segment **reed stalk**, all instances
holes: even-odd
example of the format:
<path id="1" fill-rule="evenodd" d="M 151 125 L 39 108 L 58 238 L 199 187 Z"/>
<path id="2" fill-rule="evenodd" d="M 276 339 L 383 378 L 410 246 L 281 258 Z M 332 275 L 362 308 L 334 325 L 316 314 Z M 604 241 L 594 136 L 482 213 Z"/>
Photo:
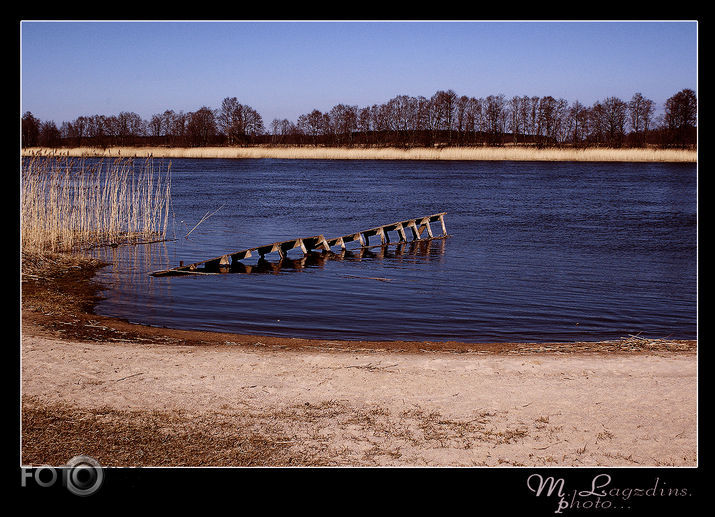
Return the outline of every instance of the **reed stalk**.
<path id="1" fill-rule="evenodd" d="M 142 167 L 136 168 L 132 159 L 116 159 L 108 163 L 102 160 L 89 164 L 84 159 L 76 160 L 65 157 L 33 157 L 23 160 L 21 168 L 21 245 L 23 254 L 64 253 L 83 250 L 99 246 L 162 240 L 166 235 L 171 194 L 170 164 L 163 170 L 154 166 L 153 159 L 146 159 Z"/>

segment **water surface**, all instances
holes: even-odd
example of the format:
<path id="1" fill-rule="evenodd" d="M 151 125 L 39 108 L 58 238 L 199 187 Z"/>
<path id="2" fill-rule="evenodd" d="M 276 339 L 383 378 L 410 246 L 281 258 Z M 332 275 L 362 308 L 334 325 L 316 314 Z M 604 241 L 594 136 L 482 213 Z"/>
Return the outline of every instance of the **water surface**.
<path id="1" fill-rule="evenodd" d="M 175 159 L 171 160 L 173 204 L 168 243 L 103 250 L 104 257 L 113 263 L 98 275 L 108 288 L 97 312 L 151 325 L 296 337 L 484 342 L 505 341 L 606 340 L 631 335 L 692 339 L 697 335 L 697 248 L 696 165 L 635 163 L 281 160 Z M 330 237 L 444 211 L 449 238 L 324 260 L 319 257 L 267 268 L 263 273 L 181 277 L 152 277 L 147 273 L 277 241 L 320 234 Z M 203 216 L 218 209 L 215 213 L 186 236 Z"/>

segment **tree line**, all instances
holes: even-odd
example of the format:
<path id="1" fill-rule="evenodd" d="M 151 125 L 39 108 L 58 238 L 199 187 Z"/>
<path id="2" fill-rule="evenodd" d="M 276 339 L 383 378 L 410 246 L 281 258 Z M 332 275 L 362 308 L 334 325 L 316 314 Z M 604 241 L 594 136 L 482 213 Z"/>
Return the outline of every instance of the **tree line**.
<path id="1" fill-rule="evenodd" d="M 167 110 L 146 120 L 132 111 L 110 116 L 99 115 L 81 116 L 58 127 L 53 121 L 41 121 L 28 111 L 22 117 L 22 143 L 23 147 L 99 146 L 135 146 L 139 145 L 190 146 L 310 145 L 317 146 L 456 146 L 526 144 L 541 146 L 580 146 L 639 147 L 650 145 L 665 147 L 694 146 L 696 142 L 697 100 L 694 90 L 683 89 L 666 100 L 662 114 L 655 116 L 655 102 L 636 92 L 628 102 L 612 96 L 588 106 L 548 96 L 515 96 L 508 98 L 501 94 L 478 98 L 458 95 L 452 90 L 438 91 L 431 97 L 399 95 L 384 103 L 363 107 L 340 104 L 325 112 L 315 109 L 299 116 L 295 122 L 284 119 L 274 119 L 267 129 L 260 114 L 249 106 L 241 104 L 236 97 L 226 97 L 217 110 L 204 106 L 193 112 Z"/>

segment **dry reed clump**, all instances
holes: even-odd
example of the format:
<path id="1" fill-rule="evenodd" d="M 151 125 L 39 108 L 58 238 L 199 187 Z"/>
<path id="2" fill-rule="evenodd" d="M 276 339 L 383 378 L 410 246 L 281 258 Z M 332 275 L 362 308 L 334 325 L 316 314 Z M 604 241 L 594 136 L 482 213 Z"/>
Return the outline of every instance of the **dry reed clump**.
<path id="1" fill-rule="evenodd" d="M 117 159 L 107 164 L 102 161 L 88 163 L 84 160 L 75 161 L 66 157 L 42 157 L 36 156 L 22 161 L 21 172 L 21 247 L 23 255 L 37 255 L 72 252 L 104 245 L 164 239 L 166 234 L 171 192 L 170 163 L 164 171 L 154 167 L 153 160 L 147 159 L 142 168 L 136 169 L 132 160 Z"/>
<path id="2" fill-rule="evenodd" d="M 86 147 L 61 149 L 31 148 L 22 150 L 26 156 L 123 157 L 257 159 L 268 158 L 278 159 L 393 160 L 456 160 L 479 161 L 552 161 L 655 162 L 697 162 L 697 151 L 684 149 L 628 148 L 540 148 L 518 145 L 507 145 L 499 147 L 450 147 L 440 148 L 430 147 L 403 149 L 399 148 L 358 148 L 336 147 L 284 146 L 225 147 L 182 148 L 178 147 L 124 147 L 96 148 Z"/>

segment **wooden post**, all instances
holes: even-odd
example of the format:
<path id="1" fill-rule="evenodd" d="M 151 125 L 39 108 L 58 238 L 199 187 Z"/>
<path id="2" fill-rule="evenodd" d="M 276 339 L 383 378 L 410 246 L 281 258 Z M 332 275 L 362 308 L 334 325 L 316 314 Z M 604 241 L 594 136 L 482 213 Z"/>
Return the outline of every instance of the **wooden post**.
<path id="1" fill-rule="evenodd" d="M 330 250 L 330 247 L 327 241 L 323 235 L 322 234 L 319 238 L 318 245 L 321 245 L 323 248 L 323 250 L 328 251 Z"/>
<path id="2" fill-rule="evenodd" d="M 419 238 L 419 232 L 417 227 L 415 221 L 410 221 L 409 226 L 412 232 L 413 240 L 418 240 Z"/>
<path id="3" fill-rule="evenodd" d="M 398 233 L 399 237 L 399 241 L 402 242 L 406 241 L 405 233 L 404 232 L 404 228 L 402 224 L 398 224 L 396 229 Z"/>
<path id="4" fill-rule="evenodd" d="M 425 227 L 430 238 L 433 238 L 433 234 L 430 225 L 429 221 L 428 219 L 425 223 Z"/>
<path id="5" fill-rule="evenodd" d="M 447 236 L 446 226 L 444 220 L 444 216 L 440 214 L 439 219 L 442 229 L 442 234 L 443 236 Z"/>

